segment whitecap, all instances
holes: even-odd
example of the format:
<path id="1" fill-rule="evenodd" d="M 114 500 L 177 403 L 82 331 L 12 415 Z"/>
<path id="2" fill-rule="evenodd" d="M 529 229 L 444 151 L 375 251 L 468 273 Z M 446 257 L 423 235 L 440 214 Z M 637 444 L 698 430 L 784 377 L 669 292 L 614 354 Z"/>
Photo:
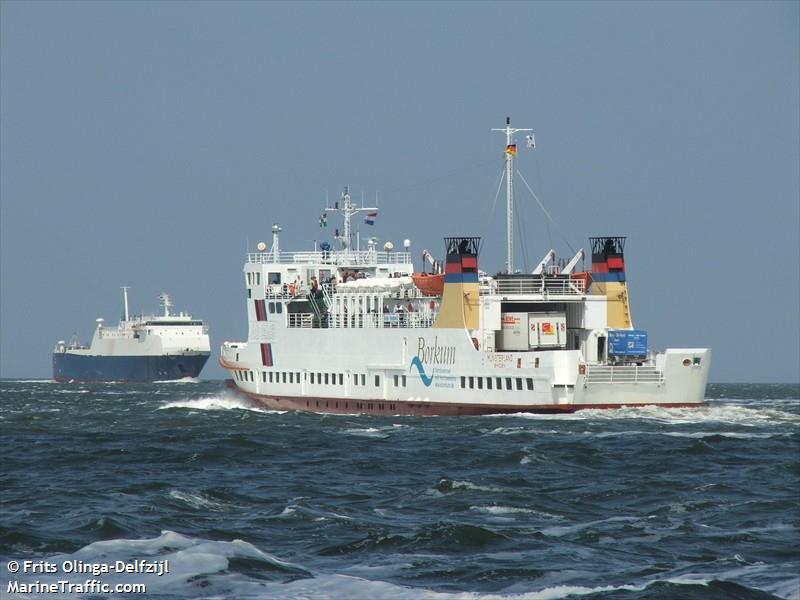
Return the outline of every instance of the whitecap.
<path id="1" fill-rule="evenodd" d="M 248 400 L 231 395 L 224 395 L 222 396 L 215 396 L 193 399 L 180 400 L 166 403 L 158 408 L 161 410 L 175 408 L 183 408 L 195 410 L 226 410 L 239 409 L 262 413 L 277 414 L 283 414 L 287 411 L 275 411 L 266 409 L 248 401 Z"/>
<path id="2" fill-rule="evenodd" d="M 182 502 L 195 509 L 220 510 L 225 510 L 225 504 L 213 500 L 200 493 L 190 493 L 179 490 L 171 490 L 168 495 L 172 499 Z"/>

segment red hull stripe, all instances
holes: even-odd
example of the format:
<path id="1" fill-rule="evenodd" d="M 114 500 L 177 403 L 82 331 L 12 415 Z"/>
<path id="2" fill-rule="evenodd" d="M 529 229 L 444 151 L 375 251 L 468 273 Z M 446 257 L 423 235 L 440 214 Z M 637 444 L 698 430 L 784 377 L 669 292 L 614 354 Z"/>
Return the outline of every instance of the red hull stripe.
<path id="1" fill-rule="evenodd" d="M 548 414 L 559 413 L 570 413 L 587 409 L 611 409 L 656 406 L 664 408 L 695 408 L 705 406 L 705 403 L 665 403 L 661 404 L 643 403 L 564 405 L 501 405 L 468 403 L 420 402 L 377 399 L 366 400 L 347 398 L 277 396 L 249 393 L 238 388 L 232 380 L 226 380 L 226 385 L 248 398 L 270 409 L 286 411 L 301 411 L 323 413 L 389 415 L 414 416 L 473 416 L 493 414 L 532 413 Z"/>
<path id="2" fill-rule="evenodd" d="M 262 343 L 260 346 L 262 361 L 262 365 L 269 367 L 273 367 L 273 360 L 271 348 L 271 343 Z"/>

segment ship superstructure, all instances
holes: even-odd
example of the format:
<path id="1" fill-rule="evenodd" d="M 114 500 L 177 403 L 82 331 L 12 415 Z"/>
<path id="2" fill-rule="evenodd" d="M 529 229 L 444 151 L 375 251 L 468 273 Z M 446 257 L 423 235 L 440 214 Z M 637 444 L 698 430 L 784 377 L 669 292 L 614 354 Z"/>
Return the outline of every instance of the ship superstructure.
<path id="1" fill-rule="evenodd" d="M 401 252 L 388 244 L 379 252 L 373 238 L 366 250 L 353 249 L 349 218 L 363 209 L 354 205 L 347 190 L 333 210 L 343 215 L 345 225 L 338 249 L 325 245 L 308 252 L 281 252 L 276 224 L 271 249 L 260 243 L 259 252 L 247 254 L 244 271 L 249 329 L 247 342 L 224 342 L 220 362 L 230 372 L 236 389 L 271 408 L 338 413 L 457 415 L 517 412 L 568 412 L 585 408 L 655 405 L 675 407 L 702 405 L 712 353 L 706 348 L 672 349 L 657 353 L 648 348 L 646 332 L 633 327 L 626 281 L 624 236 L 590 237 L 591 267 L 585 270 L 586 253 L 582 249 L 569 260 L 559 261 L 551 249 L 531 273 L 514 272 L 510 222 L 506 271 L 490 277 L 478 270 L 479 237 L 446 236 L 443 284 L 438 286 L 414 271 L 407 240 Z M 513 186 L 514 132 L 506 121 L 506 185 L 510 211 Z"/>
<path id="2" fill-rule="evenodd" d="M 198 376 L 210 355 L 210 341 L 207 328 L 202 321 L 184 312 L 176 314 L 171 313 L 172 301 L 169 295 L 163 293 L 160 298 L 163 310 L 161 314 L 132 316 L 129 312 L 128 287 L 123 287 L 123 315 L 117 327 L 106 327 L 104 319 L 98 318 L 92 341 L 90 346 L 81 345 L 74 335 L 71 342 L 59 341 L 56 345 L 53 354 L 53 378 L 58 381 L 136 381 L 141 382 L 171 380 Z"/>

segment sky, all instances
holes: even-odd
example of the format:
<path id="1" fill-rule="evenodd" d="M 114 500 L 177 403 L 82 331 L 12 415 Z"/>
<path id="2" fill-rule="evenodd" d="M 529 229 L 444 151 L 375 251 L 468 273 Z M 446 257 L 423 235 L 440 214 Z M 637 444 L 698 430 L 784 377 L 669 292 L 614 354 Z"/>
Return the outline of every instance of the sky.
<path id="1" fill-rule="evenodd" d="M 378 223 L 361 231 L 400 246 L 407 237 L 418 269 L 423 248 L 442 258 L 444 235 L 483 235 L 480 267 L 491 274 L 503 269 L 505 258 L 505 204 L 495 198 L 505 139 L 495 131 L 509 116 L 513 126 L 535 129 L 536 150 L 520 149 L 517 167 L 552 217 L 549 221 L 518 177 L 516 191 L 523 241 L 517 242 L 516 266 L 530 270 L 551 247 L 566 259 L 595 235 L 627 235 L 626 264 L 634 325 L 649 332 L 650 347 L 712 347 L 712 382 L 800 382 L 800 2 L 343 3 L 213 2 L 0 2 L 0 6 L 0 377 L 50 378 L 52 346 L 75 333 L 88 342 L 98 316 L 115 323 L 122 311 L 120 286 L 129 285 L 132 311 L 155 312 L 160 291 L 210 325 L 213 352 L 202 378 L 223 378 L 217 359 L 221 342 L 247 338 L 243 257 L 280 222 L 283 250 L 305 250 L 332 236 L 336 224 L 317 226 L 326 196 L 333 201 L 348 184 L 356 201 L 380 204 Z"/>

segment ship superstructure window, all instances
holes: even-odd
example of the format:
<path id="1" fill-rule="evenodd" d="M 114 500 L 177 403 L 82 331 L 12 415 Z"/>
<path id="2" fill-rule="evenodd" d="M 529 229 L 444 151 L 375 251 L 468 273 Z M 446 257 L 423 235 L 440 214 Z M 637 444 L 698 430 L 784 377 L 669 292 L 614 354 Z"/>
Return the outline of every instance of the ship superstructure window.
<path id="1" fill-rule="evenodd" d="M 510 378 L 506 378 L 505 383 L 505 388 L 508 390 L 512 390 L 513 388 L 512 383 L 512 379 Z"/>
<path id="2" fill-rule="evenodd" d="M 286 384 L 284 383 L 288 382 L 286 380 L 286 374 L 284 371 L 282 374 L 282 383 Z"/>
<path id="3" fill-rule="evenodd" d="M 330 374 L 326 373 L 324 375 L 324 383 L 327 385 L 329 382 L 329 375 Z"/>
<path id="4" fill-rule="evenodd" d="M 487 377 L 486 380 L 486 386 L 487 390 L 491 390 L 492 388 L 492 379 L 491 377 Z"/>
<path id="5" fill-rule="evenodd" d="M 378 387 L 380 386 L 380 375 L 375 375 L 375 386 Z"/>
<path id="6" fill-rule="evenodd" d="M 503 389 L 502 382 L 502 378 L 498 377 L 496 379 L 496 389 L 501 390 Z"/>
<path id="7" fill-rule="evenodd" d="M 407 386 L 407 377 L 406 375 L 402 375 L 402 386 L 405 387 Z"/>
<path id="8" fill-rule="evenodd" d="M 315 383 L 315 375 L 312 371 L 312 373 L 310 373 L 310 383 L 313 384 Z"/>
<path id="9" fill-rule="evenodd" d="M 267 374 L 266 372 L 262 372 L 262 382 L 265 383 L 267 382 Z"/>
<path id="10" fill-rule="evenodd" d="M 397 387 L 398 387 L 399 381 L 399 377 L 396 373 L 393 378 L 394 380 L 394 386 Z"/>
<path id="11" fill-rule="evenodd" d="M 356 386 L 360 383 L 359 382 L 358 374 L 353 374 L 353 381 L 355 386 Z"/>
<path id="12" fill-rule="evenodd" d="M 256 280 L 256 285 L 260 285 L 261 281 L 261 274 L 260 272 L 256 272 L 255 274 Z"/>
<path id="13" fill-rule="evenodd" d="M 363 374 L 361 376 L 361 385 L 364 386 L 366 385 L 365 380 L 366 380 L 366 376 L 367 375 Z"/>
<path id="14" fill-rule="evenodd" d="M 474 389 L 474 378 L 473 376 L 469 376 L 468 381 L 469 379 L 469 387 L 470 389 Z"/>
<path id="15" fill-rule="evenodd" d="M 534 389 L 533 380 L 532 378 L 526 378 L 526 384 L 527 390 L 531 391 Z"/>
<path id="16" fill-rule="evenodd" d="M 344 385 L 344 376 L 343 374 L 339 374 L 339 385 Z"/>
<path id="17" fill-rule="evenodd" d="M 477 377 L 477 389 L 483 389 L 483 378 L 481 377 Z"/>
<path id="18" fill-rule="evenodd" d="M 298 371 L 296 374 L 296 379 L 297 383 L 300 383 L 301 381 L 301 375 Z"/>
<path id="19" fill-rule="evenodd" d="M 289 383 L 294 383 L 294 374 L 295 373 L 291 372 L 289 374 Z"/>
<path id="20" fill-rule="evenodd" d="M 460 379 L 460 386 L 462 389 L 466 387 L 466 378 L 465 376 L 461 376 Z"/>
<path id="21" fill-rule="evenodd" d="M 523 389 L 522 386 L 522 379 L 520 378 L 516 378 L 516 388 L 519 392 L 520 391 Z"/>
<path id="22" fill-rule="evenodd" d="M 268 275 L 268 283 L 271 284 L 280 284 L 281 282 L 281 273 L 279 272 L 269 272 Z"/>

